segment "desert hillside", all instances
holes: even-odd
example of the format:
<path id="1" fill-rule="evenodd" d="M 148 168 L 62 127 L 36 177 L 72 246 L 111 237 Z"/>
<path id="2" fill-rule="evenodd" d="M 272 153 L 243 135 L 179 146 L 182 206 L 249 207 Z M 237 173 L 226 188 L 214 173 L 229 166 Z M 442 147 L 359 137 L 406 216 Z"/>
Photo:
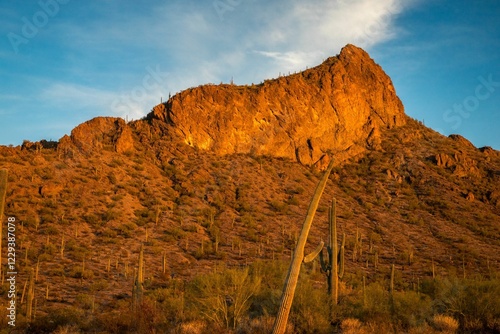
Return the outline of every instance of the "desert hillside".
<path id="1" fill-rule="evenodd" d="M 394 263 L 397 291 L 416 291 L 422 282 L 431 283 L 433 276 L 484 280 L 495 278 L 500 268 L 500 153 L 488 147 L 478 148 L 459 135 L 445 137 L 407 116 L 389 77 L 364 51 L 349 44 L 340 54 L 309 70 L 250 85 L 206 85 L 184 91 L 155 107 L 146 118 L 128 123 L 119 118 L 101 117 L 82 124 L 57 142 L 26 142 L 18 147 L 0 147 L 0 168 L 8 171 L 5 217 L 16 217 L 18 302 L 32 269 L 38 273 L 35 285 L 36 319 L 28 326 L 23 303 L 18 308 L 19 327 L 32 332 L 56 329 L 82 317 L 80 330 L 84 332 L 182 332 L 182 323 L 197 323 L 202 328 L 215 328 L 212 320 L 184 304 L 190 284 L 213 273 L 259 267 L 263 282 L 268 278 L 273 301 L 253 300 L 245 321 L 273 316 L 281 287 L 275 288 L 271 276 L 282 285 L 283 273 L 293 251 L 310 200 L 323 171 L 332 157 L 336 164 L 328 182 L 309 236 L 307 248 L 309 252 L 328 237 L 327 213 L 330 200 L 336 198 L 339 235 L 345 234 L 345 272 L 342 282 L 345 297 L 361 286 L 362 276 L 369 285 L 387 281 Z M 134 324 L 122 319 L 129 312 L 141 244 L 144 250 L 144 282 L 148 314 Z M 324 291 L 326 282 L 316 261 L 303 267 L 313 291 Z M 476 324 L 476 328 L 500 331 L 500 314 L 487 321 Z M 182 300 L 182 313 L 165 315 L 172 305 Z M 0 299 L 6 303 L 8 288 L 5 282 Z M 295 327 L 305 328 L 300 319 L 295 318 Z M 463 315 L 460 328 L 470 327 Z M 6 328 L 5 309 L 0 324 Z M 8 253 L 4 236 L 2 254 Z M 418 325 L 397 323 L 404 328 Z M 7 259 L 3 256 L 4 272 Z"/>

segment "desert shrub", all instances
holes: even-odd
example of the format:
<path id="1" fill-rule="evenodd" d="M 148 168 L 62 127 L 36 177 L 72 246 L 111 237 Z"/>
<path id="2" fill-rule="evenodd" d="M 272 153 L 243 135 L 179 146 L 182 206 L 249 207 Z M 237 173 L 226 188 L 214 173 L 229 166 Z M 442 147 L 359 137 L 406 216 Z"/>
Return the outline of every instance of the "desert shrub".
<path id="1" fill-rule="evenodd" d="M 124 223 L 120 225 L 116 228 L 119 234 L 120 235 L 126 238 L 130 238 L 133 234 L 134 230 L 138 227 L 135 223 L 131 222 L 127 222 L 129 223 Z"/>
<path id="2" fill-rule="evenodd" d="M 187 235 L 185 231 L 178 227 L 173 227 L 166 230 L 165 233 L 171 236 L 174 240 L 178 240 L 183 238 Z"/>
<path id="3" fill-rule="evenodd" d="M 31 324 L 26 333 L 51 333 L 55 331 L 59 328 L 63 328 L 67 326 L 74 326 L 74 328 L 81 328 L 85 326 L 84 322 L 86 318 L 84 315 L 84 311 L 75 307 L 66 305 L 63 307 L 49 307 L 47 310 L 47 314 L 43 316 L 38 316 Z"/>
<path id="4" fill-rule="evenodd" d="M 279 213 L 283 213 L 283 214 L 287 213 L 289 209 L 287 204 L 278 200 L 271 200 L 269 204 L 271 209 L 275 212 Z"/>
<path id="5" fill-rule="evenodd" d="M 385 288 L 381 285 L 376 282 L 375 283 L 369 284 L 366 288 L 366 301 L 362 309 L 362 316 L 361 320 L 365 322 L 384 322 L 390 319 L 391 314 L 390 305 L 390 298 L 389 294 Z"/>
<path id="6" fill-rule="evenodd" d="M 167 321 L 173 323 L 178 323 L 182 322 L 189 317 L 189 314 L 186 314 L 184 307 L 185 303 L 185 299 L 182 290 L 178 288 L 174 286 L 174 287 L 168 288 L 164 288 L 155 290 L 150 296 L 152 298 L 156 301 L 160 312 L 161 312 Z"/>
<path id="7" fill-rule="evenodd" d="M 117 210 L 115 210 L 109 209 L 102 214 L 102 219 L 104 222 L 108 222 L 113 220 L 117 220 L 121 218 L 123 214 Z"/>
<path id="8" fill-rule="evenodd" d="M 69 277 L 76 278 L 91 279 L 94 277 L 94 273 L 92 270 L 86 269 L 84 270 L 82 266 L 80 265 L 75 265 L 71 270 L 69 274 Z"/>
<path id="9" fill-rule="evenodd" d="M 101 220 L 97 215 L 93 214 L 86 214 L 88 215 L 84 215 L 83 218 L 85 222 L 93 226 L 95 226 L 100 225 L 101 221 Z"/>
<path id="10" fill-rule="evenodd" d="M 95 297 L 87 294 L 80 294 L 76 296 L 76 305 L 78 305 L 80 309 L 88 310 L 92 309 L 95 303 Z"/>
<path id="11" fill-rule="evenodd" d="M 59 264 L 52 266 L 47 272 L 47 276 L 57 276 L 61 277 L 65 275 L 65 273 L 64 266 Z"/>
<path id="12" fill-rule="evenodd" d="M 132 325 L 138 333 L 154 333 L 158 332 L 162 333 L 167 331 L 164 327 L 166 324 L 164 314 L 155 306 L 155 302 L 150 298 L 145 298 L 142 302 L 137 308 L 131 315 L 133 319 Z"/>
<path id="13" fill-rule="evenodd" d="M 121 201 L 125 196 L 122 194 L 119 194 L 111 196 L 111 199 L 116 202 Z"/>
<path id="14" fill-rule="evenodd" d="M 47 262 L 52 261 L 52 260 L 54 256 L 50 254 L 46 253 L 43 253 L 38 256 L 38 261 L 43 262 Z"/>
<path id="15" fill-rule="evenodd" d="M 220 272 L 197 276 L 188 286 L 188 293 L 193 305 L 202 317 L 214 325 L 223 328 L 236 328 L 246 315 L 251 303 L 251 299 L 258 289 L 260 284 L 261 278 L 250 275 L 248 268 L 242 270 L 236 269 L 225 269 Z"/>
<path id="16" fill-rule="evenodd" d="M 347 318 L 343 320 L 342 319 L 340 327 L 341 329 L 341 333 L 346 334 L 359 334 L 364 333 L 366 332 L 362 329 L 363 325 L 358 319 L 354 318 Z"/>
<path id="17" fill-rule="evenodd" d="M 298 206 L 300 205 L 300 203 L 296 196 L 292 195 L 287 201 L 288 206 L 289 205 L 293 205 Z"/>
<path id="18" fill-rule="evenodd" d="M 432 312 L 432 307 L 430 298 L 428 296 L 411 291 L 406 291 L 402 292 L 395 292 L 393 298 L 393 321 L 399 326 L 406 329 L 423 325 Z"/>
<path id="19" fill-rule="evenodd" d="M 115 174 L 111 173 L 107 176 L 107 177 L 110 183 L 114 185 L 116 185 L 118 181 L 118 180 Z"/>
<path id="20" fill-rule="evenodd" d="M 335 321 L 338 319 L 330 319 L 330 310 L 328 306 L 328 295 L 326 289 L 322 287 L 316 288 L 312 285 L 312 281 L 303 275 L 299 280 L 299 283 L 297 287 L 290 317 L 294 325 L 296 333 L 331 333 L 331 320 Z"/>
<path id="21" fill-rule="evenodd" d="M 438 314 L 433 317 L 431 321 L 432 326 L 437 330 L 443 333 L 450 333 L 450 334 L 454 333 L 458 330 L 459 326 L 459 324 L 457 320 L 456 320 L 452 317 L 446 315 Z"/>
<path id="22" fill-rule="evenodd" d="M 482 330 L 493 329 L 495 325 L 495 320 L 500 318 L 500 282 L 498 279 L 484 280 L 473 280 L 452 278 L 440 280 L 437 283 L 435 302 L 435 308 L 438 313 L 452 314 L 455 319 L 459 319 L 462 329 L 479 331 Z"/>
<path id="23" fill-rule="evenodd" d="M 276 314 L 278 310 L 283 286 L 283 283 L 286 276 L 288 263 L 281 261 L 255 261 L 250 268 L 251 276 L 261 277 L 265 277 L 265 284 L 261 284 L 252 299 L 252 303 L 249 310 L 249 316 L 252 318 L 259 318 L 271 314 Z"/>
<path id="24" fill-rule="evenodd" d="M 183 323 L 181 323 L 178 327 L 178 333 L 183 334 L 202 334 L 206 333 L 206 323 L 202 321 L 198 320 L 189 322 Z"/>
<path id="25" fill-rule="evenodd" d="M 106 238 L 116 238 L 118 233 L 115 231 L 109 228 L 104 228 L 97 233 Z"/>
<path id="26" fill-rule="evenodd" d="M 241 218 L 241 222 L 243 223 L 245 227 L 251 228 L 255 228 L 256 227 L 256 223 L 254 218 L 252 214 L 248 213 L 245 213 Z"/>
<path id="27" fill-rule="evenodd" d="M 51 255 L 55 254 L 57 251 L 57 246 L 51 243 L 47 243 L 42 246 L 42 253 L 45 253 Z"/>
<path id="28" fill-rule="evenodd" d="M 80 329 L 75 325 L 63 325 L 65 326 L 60 326 L 52 333 L 57 334 L 77 334 L 81 333 Z"/>
<path id="29" fill-rule="evenodd" d="M 238 334 L 267 334 L 272 332 L 274 325 L 275 318 L 268 316 L 262 316 L 264 317 L 250 319 L 240 324 L 236 332 Z M 292 323 L 289 322 L 286 327 L 285 334 L 295 334 L 296 332 L 294 328 Z"/>
<path id="30" fill-rule="evenodd" d="M 285 190 L 285 191 L 288 195 L 303 194 L 305 190 L 304 189 L 302 186 L 299 185 L 295 187 L 290 187 L 286 189 Z"/>

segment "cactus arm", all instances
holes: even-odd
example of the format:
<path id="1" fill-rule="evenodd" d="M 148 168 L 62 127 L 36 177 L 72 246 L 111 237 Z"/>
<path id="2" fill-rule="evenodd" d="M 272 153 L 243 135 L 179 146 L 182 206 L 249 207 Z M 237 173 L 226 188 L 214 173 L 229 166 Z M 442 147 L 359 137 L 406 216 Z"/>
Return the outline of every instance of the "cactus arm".
<path id="1" fill-rule="evenodd" d="M 308 263 L 314 260 L 321 252 L 323 248 L 324 244 L 324 243 L 322 240 L 315 250 L 306 256 L 304 257 L 303 261 L 304 263 Z"/>
<path id="2" fill-rule="evenodd" d="M 331 268 L 327 262 L 324 258 L 323 253 L 323 251 L 322 250 L 319 254 L 320 263 L 321 267 L 321 270 L 326 273 L 330 270 L 331 270 Z M 328 248 L 330 247 L 328 245 L 327 248 L 327 252 L 329 252 Z"/>
<path id="3" fill-rule="evenodd" d="M 344 274 L 345 260 L 345 234 L 344 232 L 338 259 L 339 263 L 339 275 L 338 273 L 339 279 L 342 279 Z"/>

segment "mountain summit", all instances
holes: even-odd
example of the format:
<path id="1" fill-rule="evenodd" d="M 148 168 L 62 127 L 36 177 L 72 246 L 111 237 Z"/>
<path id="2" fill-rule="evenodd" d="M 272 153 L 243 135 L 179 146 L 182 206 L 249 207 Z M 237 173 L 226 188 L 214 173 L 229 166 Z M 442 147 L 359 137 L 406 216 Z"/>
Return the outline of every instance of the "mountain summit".
<path id="1" fill-rule="evenodd" d="M 258 85 L 206 85 L 184 91 L 174 96 L 167 102 L 155 107 L 149 118 L 169 123 L 168 131 L 174 131 L 186 144 L 200 149 L 213 151 L 218 154 L 247 153 L 290 158 L 306 165 L 316 164 L 322 161 L 327 151 L 340 152 L 351 151 L 348 156 L 359 153 L 367 148 L 376 148 L 380 142 L 379 129 L 403 125 L 406 121 L 403 105 L 397 96 L 390 77 L 370 57 L 364 50 L 352 45 L 346 45 L 338 56 L 329 58 L 320 65 L 302 72 L 267 81 Z"/>

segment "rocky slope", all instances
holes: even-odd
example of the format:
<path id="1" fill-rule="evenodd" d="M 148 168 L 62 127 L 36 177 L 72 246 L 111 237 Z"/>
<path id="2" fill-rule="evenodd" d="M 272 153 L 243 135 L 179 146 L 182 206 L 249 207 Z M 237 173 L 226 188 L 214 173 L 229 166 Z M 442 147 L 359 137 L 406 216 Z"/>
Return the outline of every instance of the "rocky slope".
<path id="1" fill-rule="evenodd" d="M 52 307 L 74 305 L 79 306 L 83 297 L 92 295 L 101 313 L 127 309 L 117 301 L 129 297 L 140 244 L 145 243 L 147 290 L 154 291 L 180 278 L 186 280 L 198 273 L 210 271 L 216 264 L 242 265 L 261 259 L 289 259 L 327 152 L 332 151 L 339 161 L 329 182 L 310 236 L 308 248 L 313 249 L 327 234 L 327 205 L 333 196 L 337 197 L 339 229 L 346 234 L 346 284 L 351 284 L 365 274 L 368 281 L 384 280 L 394 262 L 399 273 L 398 286 L 403 287 L 420 278 L 430 277 L 432 262 L 438 275 L 480 273 L 488 275 L 500 269 L 500 153 L 488 147 L 478 149 L 461 136 L 444 137 L 406 116 L 390 80 L 365 52 L 353 46 L 346 46 L 339 55 L 310 70 L 253 86 L 211 85 L 190 89 L 173 97 L 166 103 L 155 107 L 146 119 L 128 123 L 118 118 L 96 118 L 79 126 L 58 142 L 24 143 L 22 147 L 0 147 L 0 167 L 10 170 L 5 214 L 17 218 L 19 286 L 25 282 L 30 268 L 39 264 L 38 296 L 45 296 L 46 285 L 51 287 L 49 299 L 39 298 L 39 314 L 49 314 Z M 163 257 L 168 267 L 163 270 Z"/>

